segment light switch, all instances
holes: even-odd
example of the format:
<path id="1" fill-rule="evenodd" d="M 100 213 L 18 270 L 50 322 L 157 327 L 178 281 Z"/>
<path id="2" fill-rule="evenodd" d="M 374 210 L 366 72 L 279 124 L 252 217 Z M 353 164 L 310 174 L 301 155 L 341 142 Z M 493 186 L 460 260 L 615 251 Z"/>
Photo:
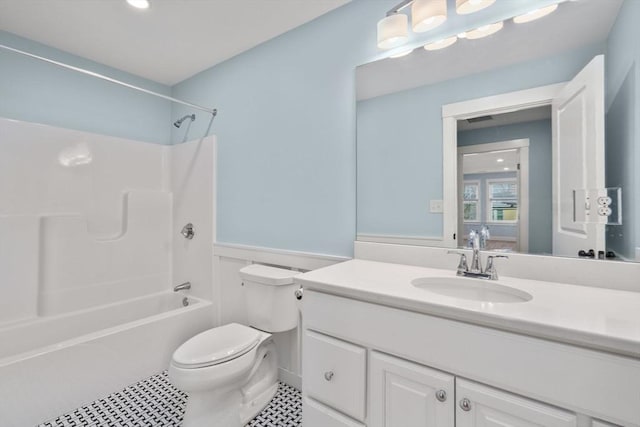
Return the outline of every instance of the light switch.
<path id="1" fill-rule="evenodd" d="M 430 200 L 430 212 L 433 213 L 443 213 L 443 200 Z"/>

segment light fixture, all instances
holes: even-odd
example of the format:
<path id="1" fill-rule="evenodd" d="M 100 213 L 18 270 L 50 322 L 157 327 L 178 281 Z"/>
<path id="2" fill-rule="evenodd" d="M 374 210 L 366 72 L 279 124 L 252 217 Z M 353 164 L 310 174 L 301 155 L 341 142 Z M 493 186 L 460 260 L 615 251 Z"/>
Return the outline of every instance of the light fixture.
<path id="1" fill-rule="evenodd" d="M 485 8 L 492 5 L 496 0 L 456 0 L 456 12 L 459 14 L 468 14 L 476 12 Z"/>
<path id="2" fill-rule="evenodd" d="M 413 32 L 419 33 L 428 31 L 442 24 L 447 18 L 447 0 L 414 0 L 411 5 L 412 25 Z"/>
<path id="3" fill-rule="evenodd" d="M 129 5 L 138 9 L 148 9 L 150 6 L 150 1 L 148 0 L 126 0 Z"/>
<path id="4" fill-rule="evenodd" d="M 399 13 L 395 13 L 380 20 L 377 25 L 377 44 L 380 49 L 390 49 L 404 44 L 408 39 L 408 19 L 407 15 Z"/>
<path id="5" fill-rule="evenodd" d="M 467 39 L 477 39 L 489 36 L 501 30 L 504 24 L 501 20 L 500 22 L 479 27 L 479 28 L 469 31 L 465 34 Z"/>
<path id="6" fill-rule="evenodd" d="M 393 54 L 388 57 L 390 58 L 400 58 L 408 55 L 413 52 L 414 49 L 412 48 L 408 48 L 410 49 L 405 49 Z"/>
<path id="7" fill-rule="evenodd" d="M 442 49 L 450 46 L 456 42 L 458 38 L 457 36 L 454 36 L 443 39 L 430 43 L 424 45 L 424 49 L 430 51 Z"/>
<path id="8" fill-rule="evenodd" d="M 499 158 L 496 160 L 499 164 L 500 163 L 504 162 L 504 159 L 503 158 Z"/>
<path id="9" fill-rule="evenodd" d="M 553 4 L 548 6 L 528 12 L 522 15 L 517 16 L 513 18 L 513 22 L 518 24 L 530 22 L 538 19 L 548 15 L 553 12 L 558 8 L 558 4 Z"/>

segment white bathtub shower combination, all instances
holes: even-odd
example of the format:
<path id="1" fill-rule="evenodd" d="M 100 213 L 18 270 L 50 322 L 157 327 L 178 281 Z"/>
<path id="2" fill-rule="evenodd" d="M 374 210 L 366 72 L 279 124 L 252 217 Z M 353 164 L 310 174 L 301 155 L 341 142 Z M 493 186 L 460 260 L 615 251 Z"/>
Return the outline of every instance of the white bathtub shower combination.
<path id="1" fill-rule="evenodd" d="M 0 118 L 0 200 L 0 291 L 4 296 L 0 301 L 0 427 L 35 425 L 166 369 L 173 351 L 189 337 L 213 325 L 214 313 L 211 298 L 213 223 L 213 185 L 214 137 L 170 147 L 21 122 Z M 188 242 L 178 234 L 185 220 L 194 223 L 198 238 Z M 186 280 L 193 283 L 192 291 L 174 293 L 171 287 Z M 197 198 L 185 190 L 196 186 L 211 197 Z"/>

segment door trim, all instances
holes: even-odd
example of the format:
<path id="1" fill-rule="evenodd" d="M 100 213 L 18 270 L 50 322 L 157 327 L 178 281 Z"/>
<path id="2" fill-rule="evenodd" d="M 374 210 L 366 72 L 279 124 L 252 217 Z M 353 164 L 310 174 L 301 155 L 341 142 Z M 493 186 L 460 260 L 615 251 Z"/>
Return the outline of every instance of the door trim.
<path id="1" fill-rule="evenodd" d="M 494 115 L 542 106 L 551 105 L 553 100 L 567 83 L 566 82 L 539 87 L 469 100 L 456 103 L 442 105 L 443 131 L 443 243 L 447 243 L 451 246 L 457 246 L 457 240 L 453 236 L 459 237 L 458 222 L 458 178 L 457 157 L 458 153 L 457 140 L 457 121 L 484 115 Z"/>

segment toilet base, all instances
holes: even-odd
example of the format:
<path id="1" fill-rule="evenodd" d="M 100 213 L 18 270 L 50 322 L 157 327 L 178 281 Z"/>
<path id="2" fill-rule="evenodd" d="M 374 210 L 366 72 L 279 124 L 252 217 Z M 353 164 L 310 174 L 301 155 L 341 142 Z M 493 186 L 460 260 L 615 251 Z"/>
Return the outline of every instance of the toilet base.
<path id="1" fill-rule="evenodd" d="M 244 381 L 237 383 L 231 383 L 224 386 L 220 385 L 211 389 L 200 387 L 185 390 L 189 396 L 186 407 L 182 427 L 242 427 L 264 409 L 275 395 L 278 389 L 277 368 L 277 355 L 274 343 L 269 340 L 262 343 L 256 352 L 255 361 L 250 371 L 245 374 Z"/>
<path id="2" fill-rule="evenodd" d="M 278 383 L 273 384 L 273 385 L 250 401 L 245 403 L 242 407 L 240 413 L 241 425 L 245 425 L 247 423 L 261 412 L 269 403 L 273 399 L 276 394 L 278 390 Z"/>

